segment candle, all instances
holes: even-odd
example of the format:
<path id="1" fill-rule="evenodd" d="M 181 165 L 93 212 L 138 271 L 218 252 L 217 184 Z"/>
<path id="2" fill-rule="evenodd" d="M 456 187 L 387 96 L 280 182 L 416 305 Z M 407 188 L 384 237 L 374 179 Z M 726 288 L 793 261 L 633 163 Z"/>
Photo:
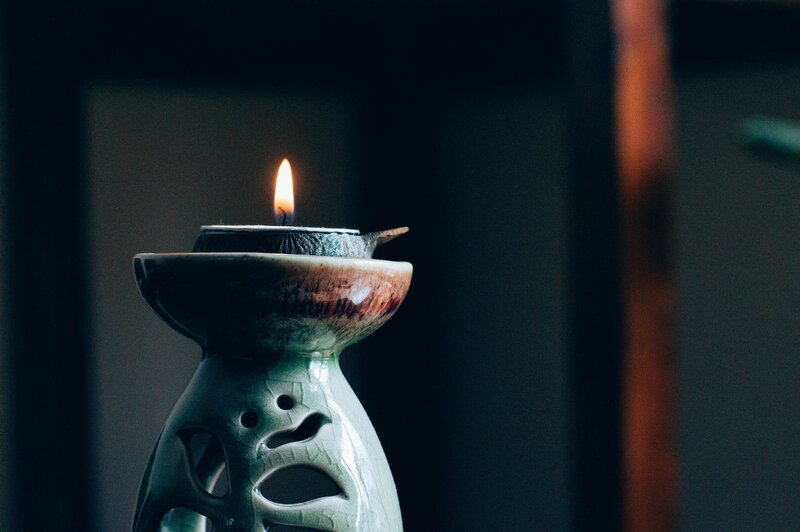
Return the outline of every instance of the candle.
<path id="1" fill-rule="evenodd" d="M 408 231 L 408 227 L 403 227 L 364 234 L 355 229 L 343 228 L 307 227 L 287 225 L 293 223 L 295 211 L 292 170 L 288 159 L 283 159 L 277 174 L 273 207 L 277 225 L 209 225 L 201 227 L 201 233 L 194 245 L 193 252 L 256 252 L 370 258 L 376 247 Z"/>

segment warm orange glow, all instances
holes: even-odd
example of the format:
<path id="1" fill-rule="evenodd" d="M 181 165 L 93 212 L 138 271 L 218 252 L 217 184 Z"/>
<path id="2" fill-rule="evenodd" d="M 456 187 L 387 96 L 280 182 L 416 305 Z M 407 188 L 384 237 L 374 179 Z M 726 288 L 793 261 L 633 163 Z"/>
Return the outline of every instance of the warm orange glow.
<path id="1" fill-rule="evenodd" d="M 280 225 L 291 225 L 294 218 L 294 198 L 293 191 L 292 172 L 290 164 L 287 159 L 283 159 L 278 171 L 275 189 L 274 202 L 274 210 L 276 223 Z"/>

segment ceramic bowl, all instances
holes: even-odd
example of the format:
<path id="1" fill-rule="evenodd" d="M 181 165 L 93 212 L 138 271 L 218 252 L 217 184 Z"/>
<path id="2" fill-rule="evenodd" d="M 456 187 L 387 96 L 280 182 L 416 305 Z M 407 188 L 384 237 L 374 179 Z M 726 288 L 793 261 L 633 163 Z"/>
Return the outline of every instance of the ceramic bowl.
<path id="1" fill-rule="evenodd" d="M 244 356 L 254 356 L 260 353 L 332 354 L 372 333 L 394 314 L 407 294 L 412 274 L 411 263 L 367 259 L 263 253 L 197 253 L 151 254 L 147 253 L 134 256 L 134 272 L 141 293 L 149 305 L 175 330 L 199 342 L 207 354 L 227 353 Z"/>

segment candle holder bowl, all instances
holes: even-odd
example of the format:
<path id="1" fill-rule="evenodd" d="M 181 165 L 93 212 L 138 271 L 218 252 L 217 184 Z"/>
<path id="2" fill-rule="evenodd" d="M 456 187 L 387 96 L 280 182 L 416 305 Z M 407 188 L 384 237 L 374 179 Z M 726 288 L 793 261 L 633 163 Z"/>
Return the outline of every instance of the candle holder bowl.
<path id="1" fill-rule="evenodd" d="M 133 526 L 134 532 L 202 532 L 210 529 L 240 532 L 285 527 L 330 531 L 402 531 L 399 504 L 391 472 L 377 436 L 361 404 L 340 371 L 339 358 L 342 349 L 374 332 L 396 312 L 410 287 L 412 264 L 370 259 L 264 253 L 179 253 L 175 254 L 139 254 L 134 259 L 135 276 L 143 298 L 169 326 L 201 344 L 204 359 L 169 416 L 153 452 L 142 483 Z M 327 480 L 330 489 L 322 495 L 300 493 L 299 500 L 278 500 L 271 484 L 285 472 L 311 471 Z"/>

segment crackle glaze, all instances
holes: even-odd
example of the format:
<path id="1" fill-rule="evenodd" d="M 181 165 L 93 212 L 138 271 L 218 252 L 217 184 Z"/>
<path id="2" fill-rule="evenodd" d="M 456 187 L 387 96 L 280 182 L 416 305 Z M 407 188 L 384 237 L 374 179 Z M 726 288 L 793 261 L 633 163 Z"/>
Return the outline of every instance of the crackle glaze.
<path id="1" fill-rule="evenodd" d="M 364 410 L 339 369 L 340 350 L 376 330 L 394 314 L 408 291 L 412 271 L 411 264 L 367 259 L 252 253 L 139 254 L 133 259 L 137 281 L 144 299 L 173 328 L 197 341 L 203 348 L 203 361 L 169 417 L 153 453 L 142 484 L 133 528 L 134 532 L 200 532 L 206 530 L 202 515 L 210 519 L 215 530 L 262 531 L 279 524 L 328 531 L 402 531 L 401 516 L 393 479 L 379 440 Z M 314 469 L 328 476 L 338 487 L 340 493 L 290 505 L 268 500 L 258 489 L 279 469 L 297 466 Z M 200 432 L 212 435 L 219 444 L 192 450 L 190 438 Z M 228 494 L 214 496 L 212 487 L 224 465 L 227 471 Z"/>

